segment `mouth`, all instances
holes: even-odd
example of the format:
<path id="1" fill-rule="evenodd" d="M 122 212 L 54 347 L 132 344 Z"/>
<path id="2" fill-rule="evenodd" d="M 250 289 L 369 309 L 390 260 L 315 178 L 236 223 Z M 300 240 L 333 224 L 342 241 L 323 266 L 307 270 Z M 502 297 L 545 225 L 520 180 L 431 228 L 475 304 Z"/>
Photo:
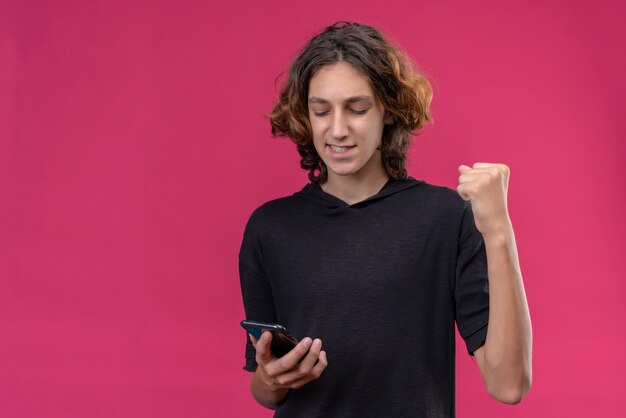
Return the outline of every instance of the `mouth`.
<path id="1" fill-rule="evenodd" d="M 356 145 L 346 146 L 337 146 L 329 144 L 327 144 L 327 149 L 328 149 L 334 154 L 343 154 L 356 147 Z"/>

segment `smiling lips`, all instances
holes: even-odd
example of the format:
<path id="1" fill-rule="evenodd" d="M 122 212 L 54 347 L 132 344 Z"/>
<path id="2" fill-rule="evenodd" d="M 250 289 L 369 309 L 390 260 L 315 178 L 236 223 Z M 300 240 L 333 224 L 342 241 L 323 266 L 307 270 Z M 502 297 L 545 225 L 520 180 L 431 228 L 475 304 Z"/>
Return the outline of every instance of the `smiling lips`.
<path id="1" fill-rule="evenodd" d="M 327 144 L 327 148 L 328 148 L 330 152 L 329 152 L 332 156 L 340 158 L 342 157 L 346 157 L 352 154 L 351 150 L 356 147 L 355 145 L 349 146 L 337 146 L 329 144 Z"/>

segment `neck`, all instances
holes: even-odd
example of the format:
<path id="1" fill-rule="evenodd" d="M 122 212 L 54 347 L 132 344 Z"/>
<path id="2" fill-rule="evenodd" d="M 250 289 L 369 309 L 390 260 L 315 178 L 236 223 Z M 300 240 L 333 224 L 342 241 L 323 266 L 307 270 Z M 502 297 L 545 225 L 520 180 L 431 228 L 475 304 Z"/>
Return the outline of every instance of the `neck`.
<path id="1" fill-rule="evenodd" d="M 324 192 L 328 193 L 340 199 L 350 205 L 364 200 L 378 193 L 391 177 L 383 170 L 360 177 L 356 175 L 339 176 L 329 171 L 327 182 L 320 186 Z"/>

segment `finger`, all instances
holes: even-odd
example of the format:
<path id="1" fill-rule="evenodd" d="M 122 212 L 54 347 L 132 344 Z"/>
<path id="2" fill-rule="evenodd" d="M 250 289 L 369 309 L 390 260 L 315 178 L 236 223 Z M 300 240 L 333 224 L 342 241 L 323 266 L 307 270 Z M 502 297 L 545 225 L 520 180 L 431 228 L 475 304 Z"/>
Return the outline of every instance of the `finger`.
<path id="1" fill-rule="evenodd" d="M 506 164 L 500 163 L 476 162 L 473 166 L 473 168 L 480 168 L 497 167 L 503 169 L 507 169 L 509 168 Z"/>
<path id="2" fill-rule="evenodd" d="M 328 364 L 327 356 L 325 351 L 321 351 L 319 356 L 318 361 L 312 369 L 308 376 L 300 379 L 292 383 L 291 388 L 297 389 L 301 387 L 307 383 L 320 377 L 323 372 L 326 368 Z"/>
<path id="3" fill-rule="evenodd" d="M 306 337 L 297 344 L 291 351 L 280 358 L 276 363 L 276 368 L 271 371 L 278 374 L 287 371 L 291 370 L 298 362 L 309 350 L 312 343 L 312 338 Z"/>
<path id="4" fill-rule="evenodd" d="M 472 195 L 471 193 L 474 193 L 469 188 L 464 185 L 459 184 L 457 187 L 457 193 L 461 196 L 463 200 L 467 201 L 471 201 Z"/>
<path id="5" fill-rule="evenodd" d="M 252 343 L 256 350 L 257 341 L 258 341 L 255 337 L 250 334 L 248 334 L 249 337 Z"/>
<path id="6" fill-rule="evenodd" d="M 479 167 L 473 168 L 462 165 L 458 167 L 460 175 L 469 174 L 477 174 L 481 173 L 492 174 L 496 174 L 502 170 L 495 165 L 491 165 L 487 167 Z"/>
<path id="7" fill-rule="evenodd" d="M 461 165 L 458 167 L 458 171 L 461 173 L 465 173 L 467 171 L 473 169 L 470 167 L 465 165 Z"/>
<path id="8" fill-rule="evenodd" d="M 476 180 L 481 178 L 485 176 L 485 173 L 476 172 L 472 172 L 470 173 L 465 173 L 460 175 L 458 179 L 459 183 L 463 183 Z"/>
<path id="9" fill-rule="evenodd" d="M 487 162 L 476 162 L 475 164 L 474 162 L 473 168 L 482 168 L 491 167 L 498 164 L 496 164 Z"/>
<path id="10" fill-rule="evenodd" d="M 258 364 L 265 364 L 269 362 L 274 358 L 271 353 L 270 348 L 272 337 L 271 331 L 264 331 L 257 343 L 256 348 L 256 360 Z"/>
<path id="11" fill-rule="evenodd" d="M 476 174 L 481 173 L 488 174 L 492 175 L 500 173 L 503 173 L 503 169 L 499 167 L 495 166 L 491 166 L 487 167 L 480 167 L 467 169 L 463 169 L 459 168 L 459 173 L 460 171 L 461 175 L 466 174 Z"/>
<path id="12" fill-rule="evenodd" d="M 322 345 L 322 341 L 319 339 L 315 339 L 309 351 L 309 352 L 299 365 L 298 369 L 302 373 L 309 373 L 318 360 L 320 353 Z"/>
<path id="13" fill-rule="evenodd" d="M 327 355 L 325 351 L 321 351 L 319 356 L 319 360 L 313 368 L 312 370 L 313 374 L 319 377 L 328 364 Z"/>
<path id="14" fill-rule="evenodd" d="M 300 362 L 294 366 L 293 370 L 289 371 L 280 377 L 279 382 L 282 384 L 288 385 L 299 380 L 308 378 L 312 369 L 318 360 L 321 349 L 322 343 L 320 339 L 315 339 L 306 357 Z"/>

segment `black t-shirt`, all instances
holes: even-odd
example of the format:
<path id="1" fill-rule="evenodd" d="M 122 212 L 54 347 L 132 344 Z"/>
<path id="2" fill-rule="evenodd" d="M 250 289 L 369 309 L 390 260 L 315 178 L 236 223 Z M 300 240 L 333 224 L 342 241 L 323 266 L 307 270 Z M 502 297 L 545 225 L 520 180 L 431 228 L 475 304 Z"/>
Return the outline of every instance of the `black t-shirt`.
<path id="1" fill-rule="evenodd" d="M 470 355 L 485 341 L 488 326 L 489 298 L 486 252 L 482 235 L 476 228 L 470 203 L 463 200 L 455 190 L 409 177 L 406 181 L 390 179 L 378 193 L 360 202 L 350 205 L 313 184 L 308 184 L 296 194 L 266 202 L 252 213 L 246 225 L 239 257 L 239 269 L 246 319 L 283 324 L 296 338 L 321 338 L 329 364 L 320 377 L 297 390 L 290 390 L 274 417 L 455 417 L 455 321 Z M 256 371 L 255 350 L 247 337 L 245 371 Z"/>

